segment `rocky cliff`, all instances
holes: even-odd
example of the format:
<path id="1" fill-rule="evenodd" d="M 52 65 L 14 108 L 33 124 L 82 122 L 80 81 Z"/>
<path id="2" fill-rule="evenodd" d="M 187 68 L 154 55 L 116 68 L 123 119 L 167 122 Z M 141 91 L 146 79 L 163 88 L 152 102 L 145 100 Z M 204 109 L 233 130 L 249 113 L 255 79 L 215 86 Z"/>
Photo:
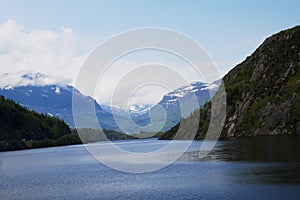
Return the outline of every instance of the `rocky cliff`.
<path id="1" fill-rule="evenodd" d="M 296 27 L 280 32 L 266 39 L 251 56 L 247 57 L 244 61 L 232 69 L 223 79 L 226 91 L 227 101 L 227 106 L 225 124 L 222 133 L 222 137 L 255 136 L 265 135 L 292 134 L 300 134 L 300 25 Z M 201 112 L 200 126 L 196 138 L 204 137 L 210 117 L 210 106 L 208 103 Z M 165 134 L 168 135 L 162 139 L 168 139 L 172 138 L 176 131 L 176 126 Z"/>
<path id="2" fill-rule="evenodd" d="M 226 75 L 223 80 L 225 85 L 227 98 L 227 118 L 225 124 L 224 135 L 230 136 L 253 135 L 265 135 L 292 134 L 300 132 L 300 26 L 286 30 L 272 36 L 264 41 L 262 45 L 250 56 L 243 62 L 237 66 Z"/>

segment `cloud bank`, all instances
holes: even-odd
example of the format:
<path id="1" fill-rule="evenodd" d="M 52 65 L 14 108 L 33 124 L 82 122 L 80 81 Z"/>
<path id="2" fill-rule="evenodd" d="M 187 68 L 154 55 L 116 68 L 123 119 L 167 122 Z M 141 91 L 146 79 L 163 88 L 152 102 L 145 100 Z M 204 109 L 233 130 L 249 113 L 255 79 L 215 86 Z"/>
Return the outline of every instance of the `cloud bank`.
<path id="1" fill-rule="evenodd" d="M 10 19 L 0 25 L 0 88 L 31 85 L 36 85 L 40 86 L 52 84 L 57 84 L 63 86 L 67 84 L 74 84 L 76 78 L 81 66 L 89 54 L 83 50 L 89 47 L 87 40 L 79 36 L 71 28 L 63 27 L 58 31 L 34 29 L 27 29 L 22 25 L 15 21 Z M 183 76 L 188 83 L 195 81 L 205 81 L 194 71 L 190 65 L 180 58 L 162 51 L 142 50 L 124 56 L 113 63 L 106 72 L 104 78 L 99 82 L 100 86 L 93 94 L 86 93 L 82 88 L 77 88 L 86 95 L 94 97 L 99 103 L 111 105 L 115 88 L 124 77 L 134 69 L 147 63 L 158 63 L 169 67 L 171 71 L 176 71 L 179 75 Z M 161 99 L 163 95 L 183 85 L 175 77 L 168 77 L 168 84 L 161 86 L 157 84 L 147 85 L 143 87 L 129 88 L 131 80 L 127 83 L 119 86 L 122 91 L 115 97 L 118 101 L 112 106 L 121 107 L 127 107 L 131 104 L 147 104 L 156 103 Z M 161 80 L 165 80 L 170 74 L 169 73 L 163 74 L 158 71 L 153 76 L 154 79 L 161 76 Z M 139 78 L 143 79 L 150 74 L 135 75 L 132 80 Z"/>
<path id="2" fill-rule="evenodd" d="M 37 85 L 58 84 L 62 85 L 71 83 L 76 75 L 84 59 L 84 55 L 79 55 L 78 51 L 79 45 L 79 39 L 75 32 L 71 28 L 62 27 L 60 31 L 56 32 L 49 30 L 37 30 L 39 29 L 26 30 L 25 27 L 12 20 L 8 20 L 0 26 L 0 87 L 4 87 L 8 85 L 16 86 L 25 85 Z M 45 75 L 42 77 L 26 77 L 37 73 Z"/>

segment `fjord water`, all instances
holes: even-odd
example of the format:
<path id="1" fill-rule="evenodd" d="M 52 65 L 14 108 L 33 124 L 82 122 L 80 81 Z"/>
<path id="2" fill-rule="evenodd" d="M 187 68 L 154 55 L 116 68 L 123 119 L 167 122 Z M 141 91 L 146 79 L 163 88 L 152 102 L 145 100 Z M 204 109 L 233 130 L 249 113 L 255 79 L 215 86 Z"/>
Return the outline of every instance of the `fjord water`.
<path id="1" fill-rule="evenodd" d="M 229 141 L 219 141 L 213 151 L 205 159 L 199 159 L 198 152 L 202 143 L 201 141 L 194 141 L 188 151 L 178 161 L 167 167 L 154 172 L 138 174 L 127 173 L 114 170 L 102 164 L 93 158 L 83 145 L 79 145 L 0 153 L 0 199 L 300 199 L 300 137 L 285 136 L 279 137 L 266 137 L 238 139 Z M 165 145 L 170 141 L 158 141 L 154 139 L 145 140 L 115 141 L 116 145 L 128 151 L 139 152 L 150 152 Z M 185 141 L 176 141 L 180 143 Z"/>

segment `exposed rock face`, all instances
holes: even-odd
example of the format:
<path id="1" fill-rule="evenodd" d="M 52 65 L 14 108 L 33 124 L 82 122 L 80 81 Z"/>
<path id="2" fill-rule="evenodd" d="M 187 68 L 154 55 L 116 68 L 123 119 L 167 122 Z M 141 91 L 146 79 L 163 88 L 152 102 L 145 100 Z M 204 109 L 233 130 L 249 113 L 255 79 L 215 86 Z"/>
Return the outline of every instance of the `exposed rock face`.
<path id="1" fill-rule="evenodd" d="M 280 32 L 266 39 L 260 47 L 250 56 L 246 58 L 243 62 L 232 69 L 223 79 L 226 91 L 227 102 L 227 106 L 225 124 L 222 133 L 222 137 L 255 136 L 265 135 L 292 134 L 300 134 L 300 26 Z M 208 102 L 201 111 L 199 129 L 196 138 L 201 138 L 205 136 L 209 122 L 210 105 Z M 165 134 L 169 136 L 176 133 L 176 126 Z"/>
<path id="2" fill-rule="evenodd" d="M 300 27 L 297 27 L 281 32 L 270 37 L 250 56 L 243 62 L 230 71 L 223 79 L 227 94 L 227 117 L 223 134 L 225 136 L 262 135 L 294 134 L 300 131 L 298 126 L 300 119 L 300 59 L 299 55 L 300 51 Z"/>

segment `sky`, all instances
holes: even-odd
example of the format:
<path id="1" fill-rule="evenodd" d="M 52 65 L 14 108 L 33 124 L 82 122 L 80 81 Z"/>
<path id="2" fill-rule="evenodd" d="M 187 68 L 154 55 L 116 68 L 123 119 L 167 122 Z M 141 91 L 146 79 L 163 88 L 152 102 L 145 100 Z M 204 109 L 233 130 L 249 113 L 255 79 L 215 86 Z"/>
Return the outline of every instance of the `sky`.
<path id="1" fill-rule="evenodd" d="M 74 83 L 82 65 L 92 51 L 104 41 L 122 32 L 134 29 L 148 27 L 157 27 L 177 31 L 191 38 L 203 47 L 215 65 L 220 75 L 223 76 L 238 63 L 242 61 L 254 51 L 263 41 L 267 37 L 281 30 L 300 24 L 300 2 L 296 0 L 261 1 L 257 0 L 248 1 L 230 0 L 195 0 L 184 1 L 168 0 L 164 1 L 112 0 L 107 1 L 95 0 L 78 1 L 64 0 L 26 0 L 20 1 L 14 0 L 0 1 L 0 87 L 4 87 L 10 84 L 14 86 L 30 84 L 39 85 L 56 83 L 61 85 Z M 131 69 L 134 65 L 138 66 L 146 63 L 153 62 L 171 66 L 175 69 L 185 68 L 187 64 L 172 56 L 149 51 L 125 57 L 114 64 L 116 69 L 111 79 L 115 82 L 122 76 L 119 69 Z M 145 104 L 158 102 L 163 94 L 175 88 L 159 88 L 156 84 L 154 92 L 150 87 L 134 92 L 137 96 L 132 98 L 129 102 Z M 100 92 L 95 92 L 95 97 L 101 103 L 110 103 L 112 86 L 108 79 L 105 87 Z M 26 73 L 36 73 L 39 72 L 46 75 L 32 80 L 25 80 L 21 77 Z M 196 81 L 192 71 L 184 70 L 192 81 Z"/>

